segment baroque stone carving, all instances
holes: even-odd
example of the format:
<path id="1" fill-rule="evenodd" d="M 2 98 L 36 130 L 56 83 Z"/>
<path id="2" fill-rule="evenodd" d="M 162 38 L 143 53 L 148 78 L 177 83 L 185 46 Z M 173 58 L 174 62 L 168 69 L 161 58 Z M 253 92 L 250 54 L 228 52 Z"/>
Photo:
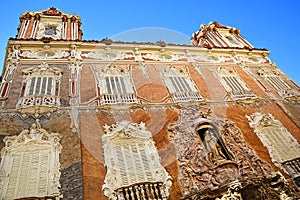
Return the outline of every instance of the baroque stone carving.
<path id="1" fill-rule="evenodd" d="M 1 175 L 0 179 L 1 183 L 1 198 L 5 199 L 29 197 L 41 197 L 50 196 L 58 200 L 60 197 L 59 187 L 60 189 L 60 170 L 59 155 L 61 151 L 60 136 L 58 133 L 49 133 L 41 127 L 38 118 L 35 123 L 32 124 L 29 130 L 23 130 L 18 136 L 6 136 L 4 139 L 5 146 L 1 151 L 1 156 L 2 158 L 0 166 Z M 14 184 L 12 188 L 11 184 L 18 180 L 19 185 Z M 30 189 L 30 187 L 39 188 L 39 191 Z M 23 168 L 19 169 L 18 163 Z M 31 158 L 32 162 L 28 162 Z M 31 177 L 36 177 L 33 179 L 29 178 Z M 9 180 L 13 178 L 15 180 Z"/>
<path id="2" fill-rule="evenodd" d="M 183 54 L 177 54 L 163 48 L 158 52 L 156 53 L 142 53 L 141 56 L 144 60 L 148 60 L 165 61 L 173 61 L 186 60 L 186 56 Z"/>
<path id="3" fill-rule="evenodd" d="M 177 151 L 179 171 L 178 181 L 184 195 L 187 195 L 193 191 L 203 191 L 207 189 L 214 189 L 228 184 L 234 181 L 245 181 L 255 177 L 268 177 L 271 172 L 271 167 L 266 163 L 259 159 L 253 150 L 249 147 L 247 145 L 243 138 L 240 130 L 231 122 L 215 118 L 211 120 L 209 108 L 205 107 L 200 108 L 194 107 L 186 107 L 181 110 L 179 122 L 170 126 L 169 129 L 170 132 L 169 137 L 171 142 L 175 144 Z M 218 131 L 219 139 L 227 150 L 229 155 L 227 159 L 220 162 L 211 162 L 208 158 L 208 152 L 204 143 L 196 130 L 202 124 L 207 124 L 213 126 Z"/>
<path id="4" fill-rule="evenodd" d="M 26 50 L 21 52 L 20 56 L 24 58 L 39 59 L 56 59 L 65 58 L 69 56 L 70 55 L 69 53 L 65 51 L 55 50 L 46 49 L 43 49 L 39 50 Z"/>
<path id="5" fill-rule="evenodd" d="M 159 162 L 159 157 L 153 141 L 151 132 L 146 130 L 145 123 L 141 122 L 140 124 L 133 123 L 126 121 L 122 121 L 116 124 L 106 125 L 104 127 L 105 134 L 102 137 L 105 161 L 105 165 L 107 168 L 107 173 L 102 188 L 105 195 L 111 199 L 127 199 L 126 195 L 134 193 L 143 199 L 150 196 L 155 193 L 159 193 L 163 196 L 160 199 L 169 197 L 169 190 L 172 184 L 172 179 L 164 168 Z M 155 189 L 150 191 L 148 185 Z M 125 197 L 121 197 L 125 194 Z"/>
<path id="6" fill-rule="evenodd" d="M 266 56 L 255 56 L 251 54 L 247 54 L 249 55 L 241 56 L 243 55 L 239 56 L 236 56 L 234 57 L 234 61 L 239 64 L 249 63 L 258 64 L 262 64 L 267 63 L 271 64 L 271 63 L 270 59 Z"/>
<path id="7" fill-rule="evenodd" d="M 127 53 L 115 51 L 110 48 L 111 47 L 106 47 L 105 49 L 97 51 L 93 51 L 86 53 L 84 53 L 81 55 L 87 58 L 90 58 L 100 60 L 111 61 L 116 60 L 120 60 L 134 58 L 134 55 L 131 53 Z"/>
<path id="8" fill-rule="evenodd" d="M 40 39 L 44 37 L 51 37 L 53 39 L 61 39 L 61 35 L 62 25 L 60 23 L 54 22 L 46 22 L 42 23 L 39 23 L 39 27 L 36 36 L 37 39 Z"/>

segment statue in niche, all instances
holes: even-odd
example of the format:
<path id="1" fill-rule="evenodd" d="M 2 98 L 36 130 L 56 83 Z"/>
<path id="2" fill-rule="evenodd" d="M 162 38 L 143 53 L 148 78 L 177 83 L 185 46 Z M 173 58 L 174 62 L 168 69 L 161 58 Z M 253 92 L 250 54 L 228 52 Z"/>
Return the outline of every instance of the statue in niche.
<path id="1" fill-rule="evenodd" d="M 225 147 L 214 128 L 210 125 L 202 125 L 196 130 L 199 135 L 203 143 L 207 153 L 206 157 L 209 162 L 216 165 L 219 164 L 226 162 L 227 160 L 231 160 L 231 156 Z"/>

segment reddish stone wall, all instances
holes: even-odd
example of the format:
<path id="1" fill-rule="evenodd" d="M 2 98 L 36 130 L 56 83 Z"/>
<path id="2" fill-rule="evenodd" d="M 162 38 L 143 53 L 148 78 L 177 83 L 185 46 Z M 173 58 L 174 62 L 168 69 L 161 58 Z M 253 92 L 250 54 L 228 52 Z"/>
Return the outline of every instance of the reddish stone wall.
<path id="1" fill-rule="evenodd" d="M 158 66 L 150 65 L 145 65 L 145 69 L 147 73 L 148 77 L 144 77 L 144 76 L 139 66 L 135 65 L 132 68 L 133 80 L 137 93 L 141 98 L 142 103 L 153 102 L 160 102 L 164 100 L 165 98 L 169 96 L 169 95 L 168 91 L 159 74 L 157 70 Z M 166 66 L 161 66 L 164 67 Z"/>
<path id="2" fill-rule="evenodd" d="M 239 67 L 236 68 L 236 69 L 241 78 L 247 85 L 251 91 L 260 98 L 268 98 L 267 94 L 262 90 L 248 74 Z"/>
<path id="3" fill-rule="evenodd" d="M 80 82 L 80 94 L 81 102 L 83 103 L 87 102 L 96 96 L 96 84 L 94 74 L 90 68 L 90 66 L 85 64 L 83 64 L 81 73 Z"/>

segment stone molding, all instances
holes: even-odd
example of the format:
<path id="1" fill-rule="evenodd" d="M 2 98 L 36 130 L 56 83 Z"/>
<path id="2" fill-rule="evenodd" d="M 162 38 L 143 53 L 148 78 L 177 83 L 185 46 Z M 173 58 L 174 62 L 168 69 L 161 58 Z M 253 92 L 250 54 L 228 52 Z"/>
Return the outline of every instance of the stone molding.
<path id="1" fill-rule="evenodd" d="M 1 156 L 2 158 L 0 166 L 1 176 L 1 189 L 2 199 L 14 194 L 8 194 L 7 192 L 11 191 L 9 183 L 10 177 L 18 177 L 18 181 L 23 185 L 32 184 L 39 188 L 41 184 L 48 185 L 44 192 L 29 190 L 21 196 L 13 196 L 13 198 L 30 197 L 38 197 L 51 196 L 58 200 L 60 197 L 59 187 L 60 189 L 60 167 L 59 156 L 62 147 L 60 143 L 61 134 L 55 133 L 49 133 L 41 127 L 38 118 L 35 123 L 34 122 L 29 130 L 23 130 L 18 136 L 6 136 L 3 140 L 5 144 L 4 148 L 1 151 Z M 21 176 L 18 168 L 17 171 L 12 171 L 12 162 L 16 163 L 17 154 L 21 158 L 20 165 L 22 165 L 22 171 L 27 168 L 31 172 L 34 168 L 28 168 L 25 164 L 27 160 L 22 158 L 22 155 L 24 158 L 25 152 L 30 157 L 36 156 L 41 157 L 43 156 L 43 159 L 48 159 L 48 163 L 46 160 L 39 162 L 47 162 L 36 166 L 39 172 L 39 179 L 32 183 L 28 180 L 21 177 L 25 176 L 30 179 L 28 176 L 34 175 L 28 173 Z M 24 189 L 16 187 L 12 189 L 19 191 L 18 194 Z M 33 163 L 26 163 L 32 167 Z M 40 181 L 40 179 L 46 181 L 46 183 Z M 39 161 L 36 159 L 35 163 Z M 44 167 L 46 167 L 46 172 Z"/>
<path id="2" fill-rule="evenodd" d="M 104 129 L 105 133 L 102 138 L 105 162 L 105 165 L 107 169 L 107 173 L 105 177 L 104 184 L 102 187 L 104 194 L 110 199 L 117 199 L 117 190 L 126 187 L 141 184 L 141 188 L 146 183 L 162 183 L 159 189 L 167 196 L 169 196 L 169 190 L 172 184 L 172 179 L 159 161 L 159 157 L 150 132 L 146 130 L 145 123 L 142 122 L 138 124 L 127 121 L 122 121 L 118 123 L 110 125 L 105 124 Z"/>

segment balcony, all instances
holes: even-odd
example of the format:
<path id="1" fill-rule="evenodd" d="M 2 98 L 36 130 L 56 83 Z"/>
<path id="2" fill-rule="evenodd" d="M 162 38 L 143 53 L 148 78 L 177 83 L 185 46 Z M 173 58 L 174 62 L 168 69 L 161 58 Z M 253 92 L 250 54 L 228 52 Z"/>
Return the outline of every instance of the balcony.
<path id="1" fill-rule="evenodd" d="M 120 200 L 166 200 L 167 198 L 166 192 L 164 191 L 164 187 L 163 183 L 159 182 L 157 183 L 139 183 L 135 184 L 125 187 L 120 188 L 116 190 L 117 199 Z"/>
<path id="2" fill-rule="evenodd" d="M 58 96 L 40 95 L 33 95 L 31 96 L 21 97 L 18 102 L 16 107 L 17 109 L 27 113 L 36 113 L 36 112 L 40 113 L 51 112 L 55 111 L 59 106 L 60 108 L 60 99 Z"/>
<path id="3" fill-rule="evenodd" d="M 172 97 L 175 103 L 176 102 L 186 102 L 201 101 L 203 100 L 202 96 L 197 92 L 192 92 L 186 91 L 188 92 L 176 92 L 172 93 Z"/>
<path id="4" fill-rule="evenodd" d="M 134 94 L 104 94 L 100 96 L 100 105 L 105 105 L 110 104 L 108 105 L 115 104 L 131 104 L 138 103 L 138 102 Z"/>

